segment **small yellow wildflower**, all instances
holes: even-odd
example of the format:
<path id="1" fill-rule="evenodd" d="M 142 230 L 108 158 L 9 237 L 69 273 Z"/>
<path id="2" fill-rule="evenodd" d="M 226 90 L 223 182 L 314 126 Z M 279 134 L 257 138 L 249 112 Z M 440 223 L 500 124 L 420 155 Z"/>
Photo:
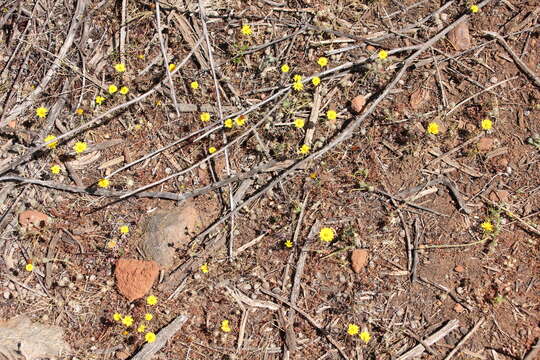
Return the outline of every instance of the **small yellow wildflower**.
<path id="1" fill-rule="evenodd" d="M 82 116 L 84 113 L 84 109 L 80 108 L 76 109 L 75 113 L 80 116 Z"/>
<path id="2" fill-rule="evenodd" d="M 146 313 L 144 317 L 146 321 L 151 321 L 153 319 L 153 315 L 150 313 Z"/>
<path id="3" fill-rule="evenodd" d="M 244 24 L 241 29 L 241 33 L 246 36 L 248 36 L 252 35 L 252 30 L 249 24 Z"/>
<path id="4" fill-rule="evenodd" d="M 146 300 L 147 304 L 152 306 L 157 304 L 158 300 L 157 296 L 151 295 L 146 298 Z"/>
<path id="5" fill-rule="evenodd" d="M 335 110 L 333 110 L 331 109 L 327 111 L 327 118 L 330 120 L 335 120 L 337 118 L 337 114 Z"/>
<path id="6" fill-rule="evenodd" d="M 143 60 L 145 59 L 145 55 L 144 54 L 140 54 L 136 56 L 138 57 L 136 58 Z"/>
<path id="7" fill-rule="evenodd" d="M 229 320 L 222 320 L 221 325 L 221 329 L 222 331 L 227 333 L 231 331 L 231 329 L 229 325 Z"/>
<path id="8" fill-rule="evenodd" d="M 124 234 L 128 234 L 129 232 L 129 227 L 127 225 L 123 225 L 119 227 L 119 229 L 120 233 Z"/>
<path id="9" fill-rule="evenodd" d="M 49 136 L 45 137 L 44 142 L 47 143 L 57 138 L 53 135 L 47 135 Z M 53 142 L 49 144 L 48 143 L 47 147 L 53 149 L 55 149 L 58 143 L 59 142 Z"/>
<path id="10" fill-rule="evenodd" d="M 116 321 L 120 321 L 122 319 L 122 315 L 119 313 L 114 313 L 113 315 L 113 319 Z"/>
<path id="11" fill-rule="evenodd" d="M 469 8 L 469 9 L 471 12 L 472 13 L 477 13 L 479 11 L 479 7 L 476 5 L 471 5 Z"/>
<path id="12" fill-rule="evenodd" d="M 208 152 L 211 154 L 215 153 L 217 150 L 216 148 L 212 146 L 213 147 L 209 147 Z"/>
<path id="13" fill-rule="evenodd" d="M 190 87 L 195 90 L 199 88 L 199 83 L 196 81 L 194 81 L 190 83 Z"/>
<path id="14" fill-rule="evenodd" d="M 358 334 L 359 330 L 359 326 L 355 324 L 348 324 L 347 333 L 350 335 L 354 335 Z"/>
<path id="15" fill-rule="evenodd" d="M 328 227 L 325 227 L 320 230 L 319 236 L 321 240 L 322 241 L 327 242 L 331 242 L 334 238 L 335 234 L 333 229 Z"/>
<path id="16" fill-rule="evenodd" d="M 121 63 L 119 63 L 114 65 L 114 68 L 117 72 L 122 73 L 126 71 L 126 67 L 125 64 Z"/>
<path id="17" fill-rule="evenodd" d="M 140 324 L 137 328 L 137 332 L 142 333 L 145 331 L 146 327 L 144 324 Z"/>
<path id="18" fill-rule="evenodd" d="M 204 122 L 208 122 L 210 120 L 211 116 L 211 114 L 207 112 L 204 112 L 200 114 L 200 120 Z"/>
<path id="19" fill-rule="evenodd" d="M 106 99 L 105 97 L 100 96 L 96 96 L 95 101 L 95 102 L 97 105 L 101 105 Z"/>
<path id="20" fill-rule="evenodd" d="M 112 84 L 108 86 L 108 92 L 111 94 L 113 94 L 117 92 L 118 90 L 117 86 L 113 84 Z"/>
<path id="21" fill-rule="evenodd" d="M 366 344 L 370 341 L 371 337 L 371 334 L 367 331 L 362 331 L 359 336 L 361 340 L 365 342 Z"/>
<path id="22" fill-rule="evenodd" d="M 293 80 L 296 82 L 300 82 L 302 80 L 302 76 L 298 74 L 296 74 L 293 76 Z"/>
<path id="23" fill-rule="evenodd" d="M 385 60 L 388 56 L 388 52 L 384 50 L 380 50 L 378 54 L 378 58 L 381 60 Z"/>
<path id="24" fill-rule="evenodd" d="M 119 94 L 125 95 L 129 93 L 129 88 L 126 86 L 122 86 L 119 91 L 121 93 Z"/>
<path id="25" fill-rule="evenodd" d="M 245 125 L 246 117 L 243 115 L 241 115 L 235 119 L 235 122 L 237 126 L 241 126 Z"/>
<path id="26" fill-rule="evenodd" d="M 286 73 L 288 73 L 290 70 L 290 68 L 288 64 L 283 64 L 281 67 L 281 72 Z"/>
<path id="27" fill-rule="evenodd" d="M 73 147 L 73 150 L 77 153 L 81 153 L 85 151 L 87 148 L 88 147 L 86 143 L 85 142 L 81 142 L 79 141 L 78 143 L 77 141 Z"/>
<path id="28" fill-rule="evenodd" d="M 488 131 L 492 129 L 492 121 L 489 119 L 485 119 L 481 121 L 481 126 L 483 130 Z"/>
<path id="29" fill-rule="evenodd" d="M 120 333 L 125 336 L 129 335 L 129 331 L 125 330 Z"/>
<path id="30" fill-rule="evenodd" d="M 293 244 L 294 243 L 290 240 L 286 240 L 288 241 L 285 241 L 284 245 L 286 246 L 284 247 L 291 248 L 292 248 Z"/>
<path id="31" fill-rule="evenodd" d="M 145 334 L 145 340 L 149 343 L 151 343 L 155 341 L 156 340 L 156 336 L 153 332 L 149 332 Z"/>
<path id="32" fill-rule="evenodd" d="M 204 273 L 208 273 L 209 272 L 209 268 L 208 264 L 204 263 L 206 264 L 202 264 L 199 269 L 200 269 L 200 271 Z"/>
<path id="33" fill-rule="evenodd" d="M 174 63 L 170 63 L 168 67 L 169 72 L 173 72 L 176 68 L 176 65 Z"/>
<path id="34" fill-rule="evenodd" d="M 296 128 L 303 128 L 305 124 L 305 121 L 303 119 L 299 118 L 298 118 L 294 120 L 294 124 Z"/>
<path id="35" fill-rule="evenodd" d="M 321 80 L 319 77 L 313 77 L 311 81 L 314 86 L 318 86 L 320 84 Z"/>
<path id="36" fill-rule="evenodd" d="M 132 316 L 128 315 L 122 319 L 122 324 L 123 324 L 128 327 L 132 326 L 134 320 L 133 320 Z"/>
<path id="37" fill-rule="evenodd" d="M 494 228 L 493 224 L 489 221 L 485 221 L 480 225 L 482 229 L 486 232 L 493 232 Z"/>
<path id="38" fill-rule="evenodd" d="M 434 122 L 431 122 L 428 124 L 427 131 L 430 134 L 437 135 L 439 132 L 439 126 L 438 124 Z"/>
<path id="39" fill-rule="evenodd" d="M 52 165 L 50 169 L 51 173 L 55 174 L 59 174 L 61 171 L 61 167 L 59 165 L 55 164 L 56 165 Z"/>
<path id="40" fill-rule="evenodd" d="M 224 127 L 228 128 L 232 128 L 234 123 L 232 119 L 226 119 L 224 122 Z"/>
<path id="41" fill-rule="evenodd" d="M 35 112 L 36 112 L 36 116 L 38 116 L 40 118 L 44 118 L 46 117 L 48 113 L 48 109 L 44 107 L 38 107 Z"/>
<path id="42" fill-rule="evenodd" d="M 328 58 L 324 57 L 320 57 L 317 62 L 318 65 L 322 67 L 327 66 L 328 62 Z"/>
<path id="43" fill-rule="evenodd" d="M 106 245 L 107 247 L 107 248 L 111 249 L 115 247 L 117 245 L 117 241 L 115 240 L 112 240 L 108 241 Z"/>
<path id="44" fill-rule="evenodd" d="M 302 82 L 294 82 L 292 86 L 294 90 L 299 91 L 303 90 L 304 87 Z"/>
<path id="45" fill-rule="evenodd" d="M 102 188 L 106 188 L 109 187 L 110 183 L 108 179 L 104 178 L 103 178 L 99 180 L 97 185 Z"/>
<path id="46" fill-rule="evenodd" d="M 304 144 L 299 148 L 298 153 L 302 155 L 306 155 L 308 154 L 310 150 L 310 146 L 306 144 Z"/>
<path id="47" fill-rule="evenodd" d="M 28 263 L 27 265 L 26 263 L 25 269 L 26 271 L 31 272 L 33 271 L 34 267 L 34 265 L 30 263 Z"/>

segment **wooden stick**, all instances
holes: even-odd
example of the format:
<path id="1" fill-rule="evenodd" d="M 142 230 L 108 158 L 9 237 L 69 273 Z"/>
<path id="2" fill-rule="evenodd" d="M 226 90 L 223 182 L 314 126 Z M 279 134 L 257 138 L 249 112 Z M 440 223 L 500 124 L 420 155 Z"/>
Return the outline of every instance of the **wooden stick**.
<path id="1" fill-rule="evenodd" d="M 478 329 L 483 323 L 485 319 L 481 318 L 475 325 L 462 339 L 456 346 L 444 359 L 444 360 L 448 360 L 453 357 L 453 356 L 459 349 Z"/>
<path id="2" fill-rule="evenodd" d="M 427 338 L 422 341 L 430 346 L 443 338 L 449 333 L 455 329 L 459 326 L 459 320 L 454 319 L 451 320 L 444 326 L 438 331 L 434 333 Z M 405 360 L 414 358 L 419 356 L 424 352 L 425 348 L 421 343 L 396 359 L 397 360 Z"/>
<path id="3" fill-rule="evenodd" d="M 141 350 L 133 357 L 130 359 L 135 360 L 150 360 L 167 342 L 171 337 L 173 337 L 188 319 L 187 315 L 181 315 L 177 317 L 172 322 L 157 333 L 155 342 L 145 344 Z"/>

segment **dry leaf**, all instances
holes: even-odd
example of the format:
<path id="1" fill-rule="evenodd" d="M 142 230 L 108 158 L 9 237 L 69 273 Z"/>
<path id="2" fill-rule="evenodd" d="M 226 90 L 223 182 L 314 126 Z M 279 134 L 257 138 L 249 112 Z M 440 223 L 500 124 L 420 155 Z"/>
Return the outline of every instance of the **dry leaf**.
<path id="1" fill-rule="evenodd" d="M 58 357 L 70 350 L 69 346 L 63 339 L 63 329 L 57 326 L 51 326 L 34 323 L 26 316 L 20 316 L 9 320 L 5 322 L 0 322 L 0 359 L 13 360 L 23 359 L 32 360 L 44 358 Z"/>
<path id="2" fill-rule="evenodd" d="M 447 34 L 449 40 L 456 50 L 460 51 L 469 49 L 471 46 L 471 40 L 469 32 L 469 28 L 468 23 L 465 21 L 459 24 Z"/>
<path id="3" fill-rule="evenodd" d="M 419 88 L 411 94 L 410 99 L 410 107 L 413 109 L 418 109 L 424 102 L 428 100 L 429 96 L 429 92 L 425 89 L 423 88 Z"/>

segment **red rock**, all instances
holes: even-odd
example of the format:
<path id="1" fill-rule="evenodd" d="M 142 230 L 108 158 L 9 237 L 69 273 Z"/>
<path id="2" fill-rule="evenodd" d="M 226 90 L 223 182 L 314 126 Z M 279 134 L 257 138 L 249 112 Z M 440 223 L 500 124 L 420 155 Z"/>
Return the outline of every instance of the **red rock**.
<path id="1" fill-rule="evenodd" d="M 484 137 L 480 139 L 477 145 L 478 150 L 482 152 L 487 152 L 491 150 L 493 148 L 494 144 L 494 138 L 488 137 Z"/>
<path id="2" fill-rule="evenodd" d="M 159 265 L 154 261 L 147 261 L 132 259 L 119 259 L 116 265 L 115 274 L 116 281 L 119 292 L 130 301 L 131 301 L 141 298 L 146 295 L 151 288 L 159 273 Z"/>
<path id="3" fill-rule="evenodd" d="M 352 264 L 352 268 L 355 273 L 359 273 L 367 264 L 368 260 L 368 250 L 364 249 L 355 249 L 352 253 L 351 260 Z"/>
<path id="4" fill-rule="evenodd" d="M 454 271 L 459 272 L 457 273 L 461 273 L 464 272 L 465 268 L 461 265 L 457 265 L 454 269 Z"/>
<path id="5" fill-rule="evenodd" d="M 351 102 L 351 107 L 354 112 L 359 113 L 362 111 L 366 103 L 366 100 L 364 96 L 360 95 L 357 95 Z"/>
<path id="6" fill-rule="evenodd" d="M 49 219 L 47 215 L 38 211 L 32 210 L 27 210 L 19 213 L 19 224 L 23 227 L 28 227 L 29 225 L 37 227 L 41 227 L 45 226 Z"/>

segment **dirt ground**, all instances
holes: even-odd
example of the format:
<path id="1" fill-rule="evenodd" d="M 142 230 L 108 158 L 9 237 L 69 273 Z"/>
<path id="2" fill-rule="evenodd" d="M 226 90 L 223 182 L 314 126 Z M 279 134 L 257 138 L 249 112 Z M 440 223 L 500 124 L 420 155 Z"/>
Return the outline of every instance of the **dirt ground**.
<path id="1" fill-rule="evenodd" d="M 181 314 L 189 318 L 151 358 L 155 359 L 449 359 L 534 359 L 540 333 L 540 151 L 539 8 L 537 1 L 376 1 L 202 1 L 202 12 L 197 2 L 130 0 L 106 1 L 6 1 L 0 8 L 0 269 L 0 317 L 5 320 L 24 315 L 39 324 L 60 326 L 70 348 L 60 359 L 131 359 L 146 346 L 145 332 L 165 336 L 164 328 Z M 158 297 L 157 305 L 149 305 L 144 297 L 131 302 L 119 293 L 115 280 L 115 265 L 119 258 L 145 259 L 139 245 L 144 236 L 146 219 L 158 210 L 184 208 L 188 197 L 201 216 L 201 225 L 175 253 L 174 266 L 163 270 L 148 294 Z M 134 317 L 132 327 L 112 318 L 115 313 Z M 322 228 L 332 228 L 333 240 L 321 241 Z M 111 84 L 129 89 L 128 94 L 110 93 Z M 51 133 L 59 141 L 55 148 L 45 145 Z M 80 154 L 73 148 L 80 141 L 89 147 Z M 352 269 L 353 252 L 359 256 L 358 268 Z M 35 111 L 42 106 L 49 111 L 42 117 Z M 418 346 L 423 350 L 413 357 L 409 351 Z M 200 121 L 204 112 L 210 113 L 210 121 Z M 144 313 L 153 313 L 153 320 L 144 321 Z M 117 71 L 115 64 L 125 64 L 125 71 Z M 146 324 L 146 331 L 138 332 L 137 325 Z"/>

